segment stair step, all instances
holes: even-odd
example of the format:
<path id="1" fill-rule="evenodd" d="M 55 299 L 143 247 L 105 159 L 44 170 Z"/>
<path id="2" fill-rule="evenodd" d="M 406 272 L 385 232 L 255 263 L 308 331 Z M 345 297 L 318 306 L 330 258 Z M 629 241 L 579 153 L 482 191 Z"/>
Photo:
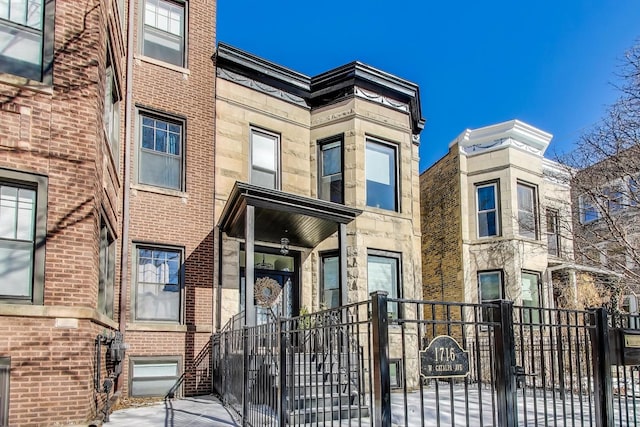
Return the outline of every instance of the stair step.
<path id="1" fill-rule="evenodd" d="M 344 405 L 340 407 L 316 408 L 309 408 L 291 411 L 288 413 L 288 421 L 290 425 L 296 425 L 302 423 L 310 423 L 321 422 L 329 420 L 334 420 L 356 418 L 360 415 L 362 417 L 369 417 L 369 407 L 365 405 Z"/>

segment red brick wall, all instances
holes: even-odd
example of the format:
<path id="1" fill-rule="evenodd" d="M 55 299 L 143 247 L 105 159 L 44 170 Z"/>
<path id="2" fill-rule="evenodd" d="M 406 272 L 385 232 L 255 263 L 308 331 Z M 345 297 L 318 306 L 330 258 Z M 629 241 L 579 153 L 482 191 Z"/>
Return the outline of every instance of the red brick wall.
<path id="1" fill-rule="evenodd" d="M 185 187 L 183 192 L 174 192 L 148 186 L 137 185 L 137 165 L 138 129 L 134 128 L 131 163 L 133 191 L 131 196 L 130 235 L 131 254 L 127 276 L 131 278 L 128 294 L 128 330 L 126 340 L 131 345 L 127 356 L 183 356 L 183 367 L 187 368 L 209 339 L 213 323 L 212 306 L 214 275 L 213 203 L 214 155 L 214 80 L 215 72 L 212 58 L 215 48 L 215 24 L 216 2 L 212 0 L 188 1 L 188 48 L 186 69 L 160 63 L 137 54 L 133 69 L 134 74 L 133 99 L 137 106 L 186 119 L 184 154 Z M 184 315 L 178 333 L 175 325 L 135 323 L 132 309 L 135 281 L 136 252 L 132 246 L 136 243 L 166 245 L 184 248 Z M 123 390 L 128 391 L 129 363 L 127 358 L 124 375 L 125 382 Z M 136 2 L 136 23 L 142 22 L 139 13 L 140 2 Z M 139 46 L 141 33 L 139 27 L 135 33 L 135 45 Z"/>
<path id="2" fill-rule="evenodd" d="M 114 3 L 97 0 L 56 0 L 55 5 L 55 32 L 53 87 L 35 84 L 36 90 L 29 89 L 12 76 L 0 76 L 0 167 L 45 175 L 48 179 L 47 229 L 45 271 L 44 307 L 23 307 L 0 303 L 0 356 L 11 356 L 9 425 L 44 426 L 82 422 L 94 418 L 103 398 L 93 392 L 94 341 L 97 333 L 114 328 L 116 323 L 100 317 L 95 310 L 97 306 L 99 264 L 98 254 L 100 215 L 104 210 L 116 236 L 120 228 L 117 207 L 121 205 L 121 178 L 107 154 L 102 120 L 107 36 L 107 27 L 113 27 L 116 17 L 107 11 Z M 56 327 L 56 319 L 76 319 L 76 326 Z M 115 37 L 117 60 L 122 60 L 121 37 Z"/>

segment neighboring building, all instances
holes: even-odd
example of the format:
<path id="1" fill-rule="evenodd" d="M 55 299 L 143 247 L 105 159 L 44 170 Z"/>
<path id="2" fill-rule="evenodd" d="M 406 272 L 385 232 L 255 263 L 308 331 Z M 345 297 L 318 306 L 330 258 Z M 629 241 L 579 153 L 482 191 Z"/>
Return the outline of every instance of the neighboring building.
<path id="1" fill-rule="evenodd" d="M 572 202 L 574 206 L 574 245 L 577 261 L 592 266 L 593 270 L 583 282 L 581 292 L 586 295 L 593 295 L 591 303 L 605 303 L 613 308 L 635 313 L 638 311 L 637 296 L 640 292 L 640 256 L 638 252 L 640 241 L 640 192 L 637 187 L 640 174 L 640 149 L 636 144 L 572 174 Z M 593 152 L 594 156 L 602 154 Z"/>
<path id="2" fill-rule="evenodd" d="M 0 30 L 3 35 L 0 51 L 0 337 L 0 425 L 42 426 L 74 424 L 100 417 L 106 402 L 116 391 L 122 395 L 141 396 L 163 393 L 189 365 L 211 335 L 213 321 L 213 187 L 214 77 L 215 1 L 147 0 L 67 1 L 25 0 L 0 2 Z M 123 348 L 119 331 L 124 334 L 128 358 L 116 364 L 106 348 Z M 194 392 L 198 384 L 189 379 L 184 393 Z M 133 80 L 127 92 L 127 75 Z M 129 20 L 129 6 L 136 10 Z"/>
<path id="3" fill-rule="evenodd" d="M 246 306 L 248 323 L 260 322 L 269 312 L 262 308 L 253 309 L 251 294 L 273 310 L 295 315 L 301 310 L 315 310 L 368 299 L 370 291 L 386 290 L 390 297 L 421 298 L 418 163 L 419 135 L 423 127 L 418 87 L 413 83 L 355 61 L 312 78 L 221 43 L 216 55 L 216 220 L 220 230 L 219 309 L 218 329 L 231 317 Z M 265 286 L 278 295 L 278 299 L 262 298 Z M 390 304 L 390 314 L 397 317 L 397 306 Z"/>
<path id="4" fill-rule="evenodd" d="M 566 177 L 558 165 L 544 157 L 551 135 L 522 122 L 515 120 L 472 130 L 466 130 L 449 144 L 449 153 L 420 175 L 423 291 L 425 299 L 474 303 L 505 298 L 525 307 L 550 307 L 555 306 L 553 288 L 554 272 L 573 258 L 570 229 L 565 228 L 571 217 L 570 192 Z"/>

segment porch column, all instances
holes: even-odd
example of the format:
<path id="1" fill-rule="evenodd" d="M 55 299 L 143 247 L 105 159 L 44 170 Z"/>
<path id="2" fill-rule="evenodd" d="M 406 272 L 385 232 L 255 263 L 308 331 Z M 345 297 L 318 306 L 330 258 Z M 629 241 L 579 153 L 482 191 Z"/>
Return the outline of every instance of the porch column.
<path id="1" fill-rule="evenodd" d="M 346 224 L 342 223 L 338 223 L 338 235 L 339 257 L 339 277 L 340 301 L 339 305 L 342 306 L 348 304 L 347 274 L 347 270 L 346 229 Z"/>
<path id="2" fill-rule="evenodd" d="M 254 253 L 255 231 L 255 207 L 247 204 L 245 218 L 245 299 L 244 303 L 245 311 L 245 326 L 256 326 L 256 315 L 254 303 Z"/>

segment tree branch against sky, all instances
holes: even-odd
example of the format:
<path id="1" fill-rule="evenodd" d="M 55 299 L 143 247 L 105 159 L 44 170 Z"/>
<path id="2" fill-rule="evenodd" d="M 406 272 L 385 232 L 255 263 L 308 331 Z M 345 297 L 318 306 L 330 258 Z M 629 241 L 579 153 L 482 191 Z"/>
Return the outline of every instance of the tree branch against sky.
<path id="1" fill-rule="evenodd" d="M 599 123 L 581 136 L 574 151 L 558 159 L 565 168 L 571 180 L 574 208 L 574 225 L 572 235 L 576 257 L 579 262 L 615 271 L 621 275 L 623 292 L 640 293 L 640 87 L 640 40 L 625 53 L 616 75 L 618 82 L 615 86 L 621 95 L 607 110 Z"/>

